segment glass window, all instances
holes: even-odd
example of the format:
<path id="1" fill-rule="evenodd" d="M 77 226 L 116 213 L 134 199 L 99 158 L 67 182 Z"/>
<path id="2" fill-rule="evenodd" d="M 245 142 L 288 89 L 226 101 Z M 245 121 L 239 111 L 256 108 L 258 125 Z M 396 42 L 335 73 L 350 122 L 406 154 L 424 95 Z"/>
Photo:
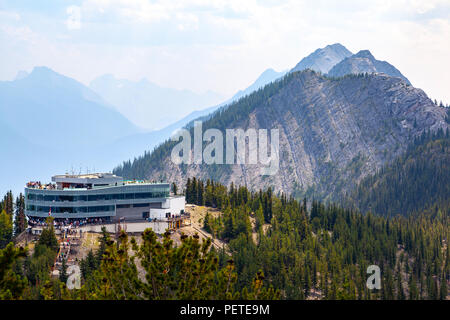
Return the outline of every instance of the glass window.
<path id="1" fill-rule="evenodd" d="M 132 206 L 136 208 L 137 207 L 148 207 L 149 205 L 149 203 L 144 203 L 142 204 L 135 204 Z"/>
<path id="2" fill-rule="evenodd" d="M 85 195 L 78 195 L 80 196 L 76 196 L 74 200 L 77 201 L 87 201 L 87 198 L 89 198 Z"/>
<path id="3" fill-rule="evenodd" d="M 113 199 L 118 200 L 120 200 L 124 199 L 124 195 L 122 194 L 114 194 L 113 197 Z"/>
<path id="4" fill-rule="evenodd" d="M 134 193 L 126 193 L 125 195 L 125 199 L 134 199 Z"/>
<path id="5" fill-rule="evenodd" d="M 56 199 L 56 197 L 51 195 L 44 195 L 44 201 L 55 201 Z"/>
<path id="6" fill-rule="evenodd" d="M 74 201 L 74 197 L 69 195 L 61 195 L 56 197 L 57 199 L 57 201 Z"/>

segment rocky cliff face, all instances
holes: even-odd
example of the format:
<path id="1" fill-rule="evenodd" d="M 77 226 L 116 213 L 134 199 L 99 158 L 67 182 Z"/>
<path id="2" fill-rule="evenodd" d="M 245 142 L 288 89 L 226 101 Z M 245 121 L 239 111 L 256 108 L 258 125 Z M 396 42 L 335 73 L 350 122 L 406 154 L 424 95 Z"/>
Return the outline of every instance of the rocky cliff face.
<path id="1" fill-rule="evenodd" d="M 351 56 L 344 59 L 340 62 L 335 65 L 328 73 L 329 76 L 334 77 L 341 77 L 349 74 L 372 73 L 384 73 L 393 77 L 397 77 L 403 79 L 407 84 L 411 84 L 407 78 L 397 69 L 386 61 L 382 61 L 376 60 L 374 56 L 367 50 L 362 50 L 356 54 Z"/>
<path id="2" fill-rule="evenodd" d="M 337 42 L 336 44 L 326 46 L 326 47 L 318 49 L 308 56 L 302 59 L 291 71 L 292 72 L 300 71 L 308 69 L 324 73 L 326 73 L 335 65 L 340 62 L 347 57 L 351 56 L 352 54 L 347 48 Z"/>
<path id="3" fill-rule="evenodd" d="M 260 175 L 262 166 L 258 164 L 228 165 L 175 165 L 170 159 L 170 146 L 166 144 L 155 150 L 153 157 L 145 156 L 139 159 L 126 171 L 120 168 L 115 172 L 130 177 L 143 177 L 158 180 L 162 178 L 184 186 L 186 178 L 194 176 L 203 179 L 212 178 L 225 184 L 234 183 L 255 189 L 272 187 L 279 191 L 300 195 L 333 196 L 351 189 L 360 179 L 401 154 L 412 139 L 426 130 L 447 129 L 448 125 L 445 120 L 446 112 L 431 101 L 422 90 L 407 85 L 403 80 L 382 74 L 352 75 L 337 79 L 331 79 L 309 70 L 287 74 L 283 79 L 242 99 L 203 124 L 203 129 L 214 127 L 223 130 L 241 128 L 269 129 L 278 128 L 280 135 L 280 164 L 278 174 L 269 176 Z M 141 168 L 141 174 L 137 174 L 136 168 Z"/>

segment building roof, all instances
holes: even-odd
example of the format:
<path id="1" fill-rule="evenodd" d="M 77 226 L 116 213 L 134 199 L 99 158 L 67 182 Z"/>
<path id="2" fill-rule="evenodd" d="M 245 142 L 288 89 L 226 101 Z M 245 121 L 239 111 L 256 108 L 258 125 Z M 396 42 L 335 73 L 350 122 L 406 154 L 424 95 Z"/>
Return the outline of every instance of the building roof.
<path id="1" fill-rule="evenodd" d="M 115 178 L 122 179 L 122 177 L 117 176 L 111 173 L 91 173 L 87 174 L 82 174 L 76 175 L 72 174 L 56 175 L 51 178 L 55 178 L 62 179 L 67 178 L 86 179 L 92 179 L 111 178 Z"/>

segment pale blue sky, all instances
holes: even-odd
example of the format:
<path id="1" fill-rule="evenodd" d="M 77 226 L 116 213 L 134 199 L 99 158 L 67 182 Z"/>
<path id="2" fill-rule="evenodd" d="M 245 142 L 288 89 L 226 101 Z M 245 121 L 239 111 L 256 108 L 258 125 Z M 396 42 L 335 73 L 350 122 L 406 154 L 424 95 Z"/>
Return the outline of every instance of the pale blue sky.
<path id="1" fill-rule="evenodd" d="M 138 80 L 144 77 L 162 86 L 203 92 L 209 90 L 229 95 L 249 85 L 261 72 L 270 67 L 278 71 L 291 68 L 303 57 L 320 47 L 339 42 L 354 52 L 368 48 L 377 59 L 388 61 L 397 67 L 415 86 L 423 89 L 432 97 L 450 103 L 450 0 L 374 0 L 370 1 L 350 0 L 333 1 L 319 0 L 310 1 L 240 0 L 225 1 L 123 0 L 34 1 L 30 0 L 10 1 L 0 0 L 0 80 L 12 80 L 19 70 L 31 71 L 35 65 L 44 65 L 87 84 L 97 76 L 107 73 L 132 80 Z"/>

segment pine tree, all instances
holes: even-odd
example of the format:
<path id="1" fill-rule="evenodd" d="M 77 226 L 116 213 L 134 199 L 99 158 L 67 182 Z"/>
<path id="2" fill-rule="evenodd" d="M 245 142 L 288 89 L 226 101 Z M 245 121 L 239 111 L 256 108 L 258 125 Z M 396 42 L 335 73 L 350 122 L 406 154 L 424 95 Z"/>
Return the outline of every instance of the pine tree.
<path id="1" fill-rule="evenodd" d="M 442 300 L 446 300 L 447 294 L 448 296 L 447 282 L 446 278 L 444 274 L 442 274 L 440 278 L 440 290 L 439 299 Z"/>
<path id="2" fill-rule="evenodd" d="M 14 225 L 14 235 L 16 236 L 23 232 L 27 227 L 27 223 L 25 215 L 25 204 L 24 197 L 21 193 L 17 199 L 16 197 L 16 205 Z"/>
<path id="3" fill-rule="evenodd" d="M 4 249 L 0 249 L 0 300 L 20 299 L 23 293 L 27 286 L 27 280 L 13 271 L 13 266 L 17 263 L 19 259 L 26 256 L 26 250 L 21 247 L 16 249 L 13 244 L 9 243 Z"/>
<path id="4" fill-rule="evenodd" d="M 11 215 L 6 212 L 6 210 L 4 210 L 0 212 L 0 249 L 4 248 L 11 242 L 13 233 L 13 226 L 12 219 Z"/>
<path id="5" fill-rule="evenodd" d="M 62 283 L 66 283 L 68 278 L 67 272 L 67 268 L 66 259 L 63 259 L 61 268 L 60 272 L 59 279 Z"/>
<path id="6" fill-rule="evenodd" d="M 40 236 L 38 243 L 38 245 L 43 245 L 47 247 L 56 252 L 58 250 L 59 246 L 55 233 L 54 229 L 53 222 L 54 219 L 52 217 L 48 217 L 46 220 L 47 226 L 43 230 Z"/>
<path id="7" fill-rule="evenodd" d="M 95 286 L 83 286 L 82 291 L 83 296 L 90 299 L 151 299 L 190 299 L 236 299 L 242 296 L 240 292 L 235 291 L 236 276 L 234 262 L 231 258 L 223 269 L 219 267 L 219 259 L 211 249 L 211 238 L 200 243 L 198 235 L 191 237 L 181 234 L 181 246 L 174 247 L 170 237 L 170 233 L 166 232 L 161 243 L 152 229 L 146 229 L 142 236 L 142 244 L 138 245 L 133 237 L 130 243 L 126 233 L 122 232 L 119 237 L 120 243 L 118 247 L 112 240 L 108 240 L 107 248 L 99 269 L 94 272 Z M 275 290 L 262 288 L 263 275 L 258 274 L 251 291 L 244 291 L 246 297 L 257 299 L 271 299 L 279 297 L 279 293 Z M 129 253 L 131 248 L 135 253 L 146 273 L 144 281 L 139 278 L 134 258 Z"/>
<path id="8" fill-rule="evenodd" d="M 177 190 L 178 192 L 177 186 L 175 182 L 172 183 L 172 188 L 174 195 L 177 195 Z"/>
<path id="9" fill-rule="evenodd" d="M 191 184 L 191 180 L 192 179 L 188 178 L 186 184 L 185 198 L 187 203 L 192 203 L 191 198 L 191 191 L 192 193 L 191 187 L 192 189 Z"/>
<path id="10" fill-rule="evenodd" d="M 419 295 L 416 282 L 413 274 L 410 275 L 409 286 L 409 299 L 412 300 L 417 300 L 419 299 Z"/>

